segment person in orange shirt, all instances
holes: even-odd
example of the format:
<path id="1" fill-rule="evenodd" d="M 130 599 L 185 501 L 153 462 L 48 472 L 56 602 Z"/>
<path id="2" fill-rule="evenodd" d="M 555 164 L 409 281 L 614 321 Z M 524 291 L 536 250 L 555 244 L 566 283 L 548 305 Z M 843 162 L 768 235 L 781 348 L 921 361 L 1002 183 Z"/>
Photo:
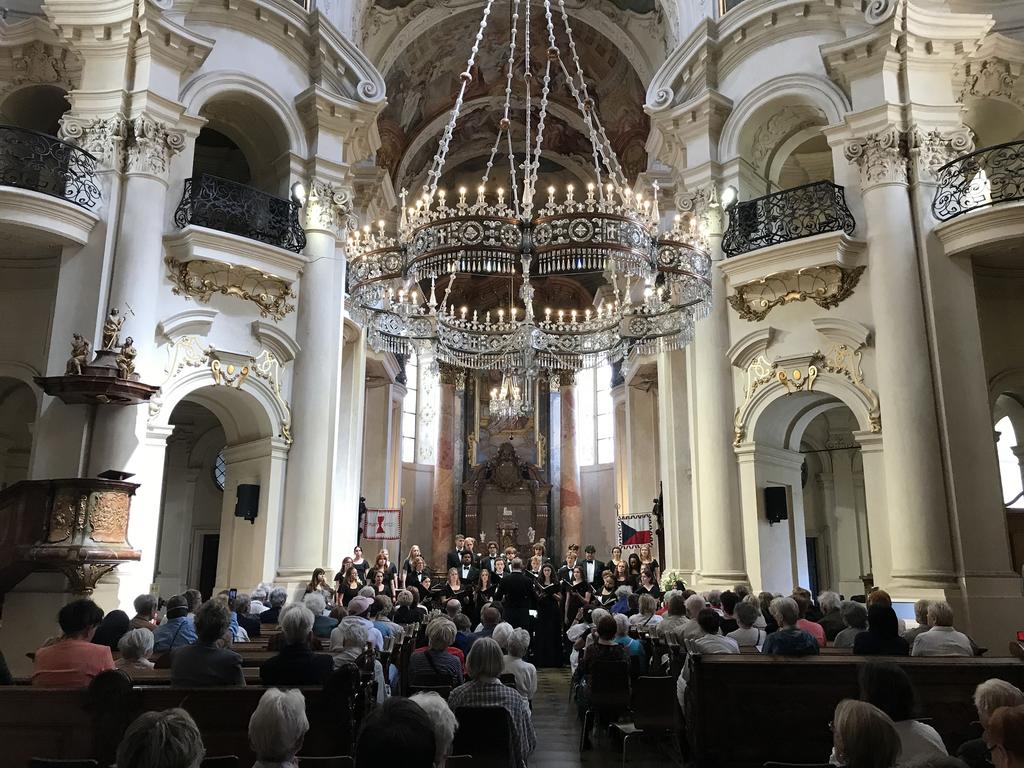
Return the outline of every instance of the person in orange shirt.
<path id="1" fill-rule="evenodd" d="M 63 633 L 60 640 L 36 650 L 32 686 L 62 688 L 75 688 L 86 687 L 97 674 L 115 668 L 109 646 L 92 644 L 91 640 L 104 615 L 102 609 L 91 600 L 83 599 L 66 604 L 58 613 L 58 622 Z"/>

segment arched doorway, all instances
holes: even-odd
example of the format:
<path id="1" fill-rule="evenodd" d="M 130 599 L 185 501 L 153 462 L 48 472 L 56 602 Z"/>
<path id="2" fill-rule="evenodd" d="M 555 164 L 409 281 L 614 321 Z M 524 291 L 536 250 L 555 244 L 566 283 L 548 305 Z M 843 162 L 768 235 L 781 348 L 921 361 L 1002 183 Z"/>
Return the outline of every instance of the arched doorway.
<path id="1" fill-rule="evenodd" d="M 276 561 L 286 449 L 276 437 L 271 416 L 257 397 L 233 386 L 207 385 L 191 391 L 175 403 L 166 421 L 173 430 L 167 440 L 155 579 L 160 594 L 166 597 L 189 588 L 200 588 L 205 598 L 222 589 L 233 587 L 247 590 L 259 582 L 273 578 Z M 255 517 L 252 521 L 235 516 L 239 486 L 248 486 L 248 493 L 256 493 Z"/>
<path id="2" fill-rule="evenodd" d="M 997 396 L 993 410 L 993 416 L 1001 485 L 1001 494 L 1005 508 L 1014 571 L 1020 573 L 1024 563 L 1024 399 L 1014 393 L 1004 393 Z"/>
<path id="3" fill-rule="evenodd" d="M 62 88 L 52 85 L 31 85 L 12 91 L 0 105 L 0 123 L 39 132 L 55 137 L 59 132 L 61 118 L 70 108 L 66 92 Z"/>

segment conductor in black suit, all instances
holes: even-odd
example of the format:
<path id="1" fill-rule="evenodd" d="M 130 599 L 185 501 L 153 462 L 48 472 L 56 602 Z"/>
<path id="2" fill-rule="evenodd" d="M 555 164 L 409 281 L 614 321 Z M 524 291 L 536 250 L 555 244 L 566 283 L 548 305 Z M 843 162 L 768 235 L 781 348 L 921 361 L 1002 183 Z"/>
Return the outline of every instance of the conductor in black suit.
<path id="1" fill-rule="evenodd" d="M 532 579 L 522 572 L 522 559 L 514 558 L 511 564 L 511 572 L 504 577 L 497 588 L 495 598 L 503 602 L 503 619 L 515 628 L 522 628 L 529 629 L 530 616 L 529 612 L 535 600 L 535 592 Z"/>
<path id="2" fill-rule="evenodd" d="M 580 564 L 584 570 L 584 580 L 599 589 L 603 585 L 602 574 L 605 569 L 605 564 L 600 561 L 595 559 L 596 548 L 592 545 L 586 545 L 584 552 L 585 556 L 584 561 Z"/>

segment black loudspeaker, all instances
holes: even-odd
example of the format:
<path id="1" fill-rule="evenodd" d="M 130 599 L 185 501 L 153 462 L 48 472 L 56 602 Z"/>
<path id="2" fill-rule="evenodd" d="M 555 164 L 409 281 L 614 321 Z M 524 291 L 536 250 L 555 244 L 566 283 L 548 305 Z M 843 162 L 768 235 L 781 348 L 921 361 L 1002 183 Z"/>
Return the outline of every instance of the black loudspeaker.
<path id="1" fill-rule="evenodd" d="M 235 516 L 243 518 L 253 524 L 258 514 L 260 486 L 255 484 L 241 484 L 237 486 L 236 499 Z"/>
<path id="2" fill-rule="evenodd" d="M 786 487 L 780 486 L 769 486 L 764 489 L 764 504 L 767 519 L 770 525 L 781 522 L 788 519 L 788 504 L 787 491 Z"/>

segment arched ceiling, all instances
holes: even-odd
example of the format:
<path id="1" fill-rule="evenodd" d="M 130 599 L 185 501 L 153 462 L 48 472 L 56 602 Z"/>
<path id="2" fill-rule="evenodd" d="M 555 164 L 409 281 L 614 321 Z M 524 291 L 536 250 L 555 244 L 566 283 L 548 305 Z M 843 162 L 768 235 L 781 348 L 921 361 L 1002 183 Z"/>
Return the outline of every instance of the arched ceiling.
<path id="1" fill-rule="evenodd" d="M 479 25 L 482 4 L 475 3 L 449 15 L 443 24 L 407 41 L 385 69 L 388 105 L 378 121 L 382 143 L 377 163 L 388 171 L 395 187 L 419 191 L 460 86 L 459 78 Z M 621 40 L 613 41 L 595 27 L 575 17 L 571 19 L 573 35 L 601 121 L 629 179 L 647 169 L 646 143 L 651 126 L 642 108 L 645 98 L 644 80 Z M 450 188 L 463 184 L 472 189 L 477 184 L 496 137 L 505 88 L 509 30 L 508 3 L 495 4 L 467 90 L 464 108 L 451 145 L 450 158 L 442 182 Z M 584 183 L 592 178 L 592 149 L 578 111 L 559 68 L 554 64 L 544 147 L 548 162 L 541 168 L 540 189 L 549 184 Z M 535 105 L 546 58 L 547 34 L 542 8 L 532 7 L 531 50 Z M 653 0 L 615 0 L 615 8 L 656 17 Z M 507 149 L 501 147 L 490 179 L 508 186 Z M 573 66 L 558 9 L 554 14 L 556 38 L 570 72 Z M 512 134 L 518 152 L 523 148 L 522 105 L 519 101 Z M 378 0 L 377 6 L 385 10 L 402 9 L 423 0 Z M 517 62 L 514 104 L 522 92 L 522 61 Z M 605 5 L 613 0 L 594 0 Z"/>

